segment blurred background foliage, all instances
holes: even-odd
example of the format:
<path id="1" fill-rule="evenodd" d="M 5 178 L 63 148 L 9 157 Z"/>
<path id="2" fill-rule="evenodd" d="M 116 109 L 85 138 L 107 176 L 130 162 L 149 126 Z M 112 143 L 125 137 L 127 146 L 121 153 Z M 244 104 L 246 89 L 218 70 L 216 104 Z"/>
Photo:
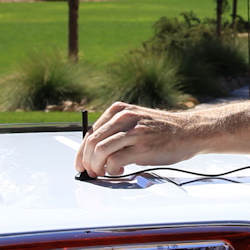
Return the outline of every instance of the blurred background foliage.
<path id="1" fill-rule="evenodd" d="M 29 110 L 43 110 L 49 105 L 59 105 L 66 100 L 80 103 L 84 99 L 85 106 L 95 110 L 102 110 L 115 100 L 119 100 L 150 107 L 169 108 L 178 108 L 182 107 L 181 103 L 193 96 L 201 101 L 205 97 L 226 96 L 236 86 L 231 86 L 229 79 L 245 76 L 248 71 L 246 38 L 239 38 L 238 33 L 246 32 L 247 24 L 244 18 L 244 4 L 239 0 L 239 15 L 236 19 L 236 23 L 233 27 L 229 13 L 230 5 L 223 6 L 222 32 L 221 37 L 216 37 L 215 4 L 214 0 L 202 2 L 195 0 L 186 1 L 162 0 L 135 0 L 118 0 L 110 2 L 87 2 L 81 3 L 79 28 L 80 40 L 80 61 L 77 65 L 67 60 L 66 55 L 67 7 L 65 2 L 49 3 L 42 2 L 32 3 L 1 3 L 0 18 L 0 25 L 5 36 L 1 36 L 1 46 L 0 71 L 2 75 L 0 82 L 0 111 Z M 199 15 L 195 13 L 194 9 L 198 9 Z"/>

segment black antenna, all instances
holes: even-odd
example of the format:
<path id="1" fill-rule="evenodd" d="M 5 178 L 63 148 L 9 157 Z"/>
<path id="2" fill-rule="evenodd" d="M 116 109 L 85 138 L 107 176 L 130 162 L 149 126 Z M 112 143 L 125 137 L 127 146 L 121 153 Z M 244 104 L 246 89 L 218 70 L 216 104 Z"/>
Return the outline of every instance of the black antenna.
<path id="1" fill-rule="evenodd" d="M 87 110 L 83 110 L 82 113 L 82 137 L 83 139 L 88 130 L 88 112 Z"/>

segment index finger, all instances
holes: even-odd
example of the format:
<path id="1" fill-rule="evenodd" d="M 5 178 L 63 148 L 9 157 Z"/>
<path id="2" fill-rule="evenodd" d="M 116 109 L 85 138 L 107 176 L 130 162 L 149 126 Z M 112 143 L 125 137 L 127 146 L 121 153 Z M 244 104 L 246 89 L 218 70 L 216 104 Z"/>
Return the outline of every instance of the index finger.
<path id="1" fill-rule="evenodd" d="M 129 106 L 130 105 L 122 102 L 116 102 L 110 106 L 101 116 L 93 125 L 93 129 L 94 131 L 101 127 L 104 124 L 110 120 L 114 115 L 123 110 Z"/>
<path id="2" fill-rule="evenodd" d="M 83 152 L 84 146 L 85 148 L 86 141 L 89 135 L 89 133 L 88 131 L 85 135 L 83 140 L 82 141 L 80 148 L 79 148 L 75 158 L 75 167 L 77 171 L 82 172 L 85 170 L 85 169 L 82 163 Z"/>

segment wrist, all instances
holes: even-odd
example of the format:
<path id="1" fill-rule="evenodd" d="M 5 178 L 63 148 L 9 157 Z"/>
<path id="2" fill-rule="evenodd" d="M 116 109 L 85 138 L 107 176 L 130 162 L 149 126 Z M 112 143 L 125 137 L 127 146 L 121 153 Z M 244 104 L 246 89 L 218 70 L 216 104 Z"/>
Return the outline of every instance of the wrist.
<path id="1" fill-rule="evenodd" d="M 169 131 L 170 124 L 174 124 L 172 131 L 176 131 L 173 134 L 175 144 L 171 144 L 171 148 L 174 146 L 177 158 L 180 160 L 186 160 L 198 154 L 208 153 L 212 152 L 215 145 L 217 145 L 216 141 L 218 136 L 214 129 L 216 122 L 214 119 L 205 119 L 200 115 L 189 113 L 181 112 L 183 113 L 171 113 L 167 112 L 166 117 L 167 131 Z M 166 138 L 169 138 L 169 135 L 167 134 Z M 171 139 L 168 140 L 171 141 Z"/>
<path id="2" fill-rule="evenodd" d="M 216 117 L 210 117 L 205 114 L 201 114 L 193 112 L 188 113 L 182 113 L 179 118 L 180 118 L 180 124 L 183 130 L 184 135 L 183 137 L 186 143 L 188 143 L 188 150 L 191 157 L 198 154 L 205 154 L 223 151 L 224 145 L 225 140 L 230 138 L 226 134 L 225 130 L 221 129 L 220 126 L 221 121 L 219 117 L 215 118 Z"/>
<path id="3" fill-rule="evenodd" d="M 181 116 L 185 117 L 186 121 L 186 128 L 187 132 L 192 138 L 192 143 L 196 149 L 195 154 L 207 153 L 249 153 L 250 149 L 250 136 L 249 117 L 249 110 L 247 114 L 244 110 L 239 111 L 234 109 L 227 109 L 227 105 L 224 109 L 223 105 L 222 107 L 197 112 L 182 113 Z"/>

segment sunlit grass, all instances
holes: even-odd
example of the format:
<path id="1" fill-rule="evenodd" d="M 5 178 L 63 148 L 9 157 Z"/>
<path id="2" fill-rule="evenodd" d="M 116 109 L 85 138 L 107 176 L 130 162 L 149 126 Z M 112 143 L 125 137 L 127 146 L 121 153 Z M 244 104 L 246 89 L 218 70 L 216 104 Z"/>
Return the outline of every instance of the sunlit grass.
<path id="1" fill-rule="evenodd" d="M 81 2 L 79 14 L 79 43 L 81 60 L 86 60 L 92 62 L 98 67 L 103 68 L 109 63 L 119 58 L 125 52 L 141 45 L 142 41 L 147 40 L 153 33 L 152 24 L 162 16 L 173 17 L 184 11 L 193 11 L 200 17 L 211 17 L 215 16 L 215 1 L 186 0 L 112 0 L 114 1 L 94 2 Z M 0 28 L 1 32 L 0 41 L 0 75 L 15 72 L 17 65 L 29 54 L 31 49 L 41 49 L 52 48 L 62 49 L 67 55 L 67 35 L 68 29 L 67 25 L 68 13 L 68 9 L 67 2 L 39 2 L 35 3 L 0 3 Z M 78 122 L 82 119 L 80 113 L 52 112 L 54 113 L 34 112 L 2 112 L 0 115 L 0 123 L 44 122 Z M 238 13 L 246 19 L 247 11 L 246 1 L 239 1 Z M 247 39 L 242 38 L 240 47 L 247 52 Z M 89 113 L 90 122 L 93 122 L 101 113 Z"/>
<path id="2" fill-rule="evenodd" d="M 81 113 L 79 112 L 47 112 L 49 113 L 43 112 L 39 112 L 35 111 L 33 112 L 0 112 L 0 124 L 3 123 L 34 123 L 55 122 L 81 122 Z M 97 120 L 101 113 L 97 112 L 89 112 L 89 123 L 93 123 Z"/>
<path id="3" fill-rule="evenodd" d="M 79 14 L 79 38 L 81 58 L 94 63 L 101 67 L 118 58 L 125 52 L 140 45 L 142 41 L 147 40 L 153 32 L 152 27 L 153 23 L 162 16 L 166 16 L 171 17 L 179 15 L 180 12 L 193 10 L 199 17 L 211 17 L 215 15 L 215 4 L 213 0 L 206 1 L 194 0 L 182 1 L 184 0 L 118 0 L 106 2 L 81 2 Z M 67 27 L 68 9 L 67 2 L 39 2 L 35 3 L 0 3 L 0 28 L 1 32 L 0 41 L 0 74 L 5 74 L 10 72 L 15 66 L 31 49 L 38 48 L 58 48 L 67 51 Z M 238 13 L 246 17 L 246 7 L 244 1 L 239 1 Z"/>

